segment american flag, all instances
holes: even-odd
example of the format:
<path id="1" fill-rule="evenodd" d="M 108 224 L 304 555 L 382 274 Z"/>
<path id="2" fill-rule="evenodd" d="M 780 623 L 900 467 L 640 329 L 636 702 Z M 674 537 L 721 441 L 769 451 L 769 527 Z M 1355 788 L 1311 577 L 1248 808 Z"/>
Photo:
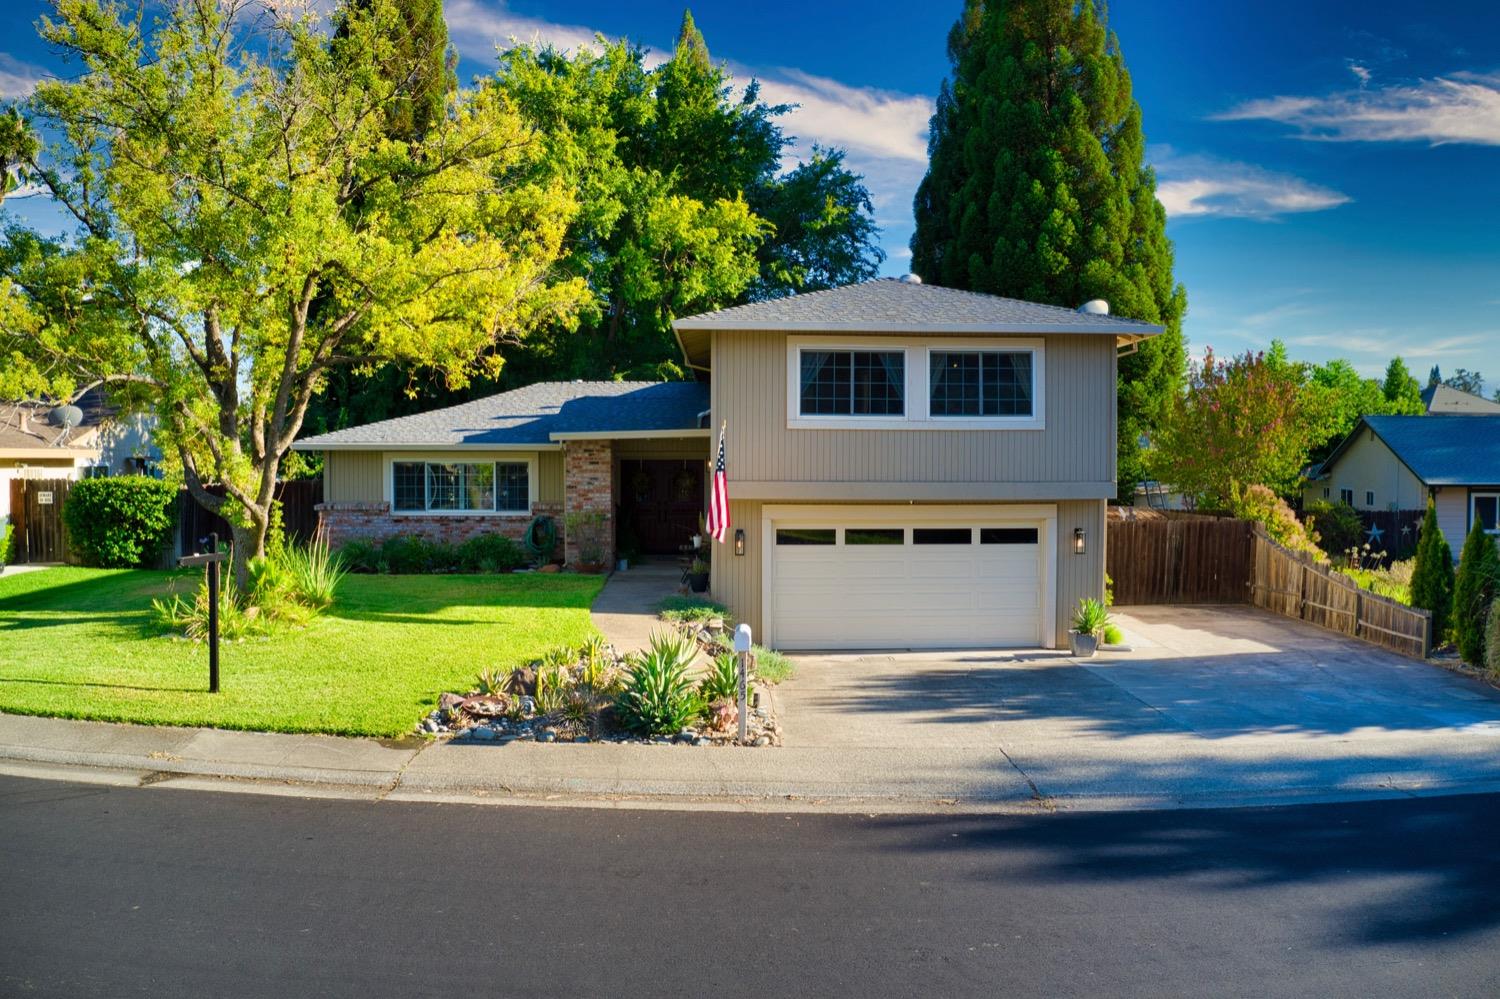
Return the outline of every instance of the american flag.
<path id="1" fill-rule="evenodd" d="M 717 452 L 714 468 L 712 490 L 705 525 L 708 534 L 718 542 L 723 543 L 730 525 L 729 500 L 727 488 L 725 435 L 727 424 L 721 426 Z"/>

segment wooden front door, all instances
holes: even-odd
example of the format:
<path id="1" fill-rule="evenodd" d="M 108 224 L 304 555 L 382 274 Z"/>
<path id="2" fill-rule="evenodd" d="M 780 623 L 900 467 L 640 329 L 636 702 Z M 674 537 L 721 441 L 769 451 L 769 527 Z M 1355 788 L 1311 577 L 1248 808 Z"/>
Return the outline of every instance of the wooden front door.
<path id="1" fill-rule="evenodd" d="M 12 479 L 10 485 L 10 500 L 15 560 L 19 563 L 65 562 L 68 557 L 67 541 L 62 519 L 62 507 L 72 483 L 66 479 Z"/>
<path id="2" fill-rule="evenodd" d="M 698 530 L 698 522 L 704 506 L 704 462 L 700 459 L 627 459 L 620 462 L 620 537 L 617 541 L 623 550 L 629 550 L 631 543 L 643 554 L 676 554 Z"/>

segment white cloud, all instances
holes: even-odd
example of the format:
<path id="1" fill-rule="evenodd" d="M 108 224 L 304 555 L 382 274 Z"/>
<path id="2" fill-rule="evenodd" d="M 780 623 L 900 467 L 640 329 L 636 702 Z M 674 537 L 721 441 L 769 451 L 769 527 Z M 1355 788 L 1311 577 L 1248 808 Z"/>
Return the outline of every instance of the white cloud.
<path id="1" fill-rule="evenodd" d="M 503 3 L 486 3 L 481 0 L 447 0 L 444 5 L 444 15 L 452 43 L 463 56 L 485 63 L 493 59 L 497 46 L 506 47 L 512 38 L 519 42 L 538 44 L 551 44 L 561 49 L 598 48 L 595 30 L 583 26 L 560 24 L 516 14 L 508 10 Z"/>
<path id="2" fill-rule="evenodd" d="M 1358 81 L 1362 88 L 1368 85 L 1372 78 L 1372 72 L 1367 66 L 1353 59 L 1348 59 L 1347 64 L 1350 71 Z"/>
<path id="3" fill-rule="evenodd" d="M 39 184 L 27 182 L 6 193 L 4 197 L 8 201 L 25 198 L 34 198 L 38 197 L 51 198 L 51 193 L 49 189 Z"/>
<path id="4" fill-rule="evenodd" d="M 1302 138 L 1315 140 L 1380 142 L 1425 141 L 1435 145 L 1448 143 L 1500 145 L 1500 74 L 1456 73 L 1408 84 L 1345 91 L 1323 96 L 1280 96 L 1248 101 L 1213 117 L 1220 121 L 1267 120 L 1294 127 Z"/>
<path id="5" fill-rule="evenodd" d="M 7 54 L 0 53 L 0 98 L 15 99 L 26 97 L 31 93 L 37 83 L 47 75 L 41 68 L 21 61 Z"/>
<path id="6" fill-rule="evenodd" d="M 1328 210 L 1349 202 L 1349 197 L 1335 190 L 1292 175 L 1268 170 L 1254 165 L 1198 155 L 1179 156 L 1169 149 L 1152 149 L 1151 159 L 1158 175 L 1157 197 L 1171 218 L 1202 217 L 1235 217 L 1267 220 L 1290 214 Z"/>
<path id="7" fill-rule="evenodd" d="M 1473 356 L 1475 350 L 1484 344 L 1494 342 L 1497 334 L 1493 332 L 1455 335 L 1428 340 L 1412 340 L 1410 332 L 1384 328 L 1354 328 L 1323 333 L 1288 337 L 1287 342 L 1290 346 L 1336 348 L 1339 352 L 1389 355 L 1397 352 L 1410 362 L 1454 357 Z"/>

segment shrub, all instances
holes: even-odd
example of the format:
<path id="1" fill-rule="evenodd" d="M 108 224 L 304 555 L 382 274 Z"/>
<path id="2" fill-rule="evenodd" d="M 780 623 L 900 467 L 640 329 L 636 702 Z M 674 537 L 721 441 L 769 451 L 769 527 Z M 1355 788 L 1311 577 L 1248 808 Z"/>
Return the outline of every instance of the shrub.
<path id="1" fill-rule="evenodd" d="M 647 734 L 668 734 L 680 730 L 700 714 L 704 706 L 687 674 L 696 652 L 695 644 L 684 636 L 671 632 L 656 632 L 651 636 L 649 649 L 643 652 L 628 672 L 624 687 L 617 699 L 616 709 L 619 720 L 625 728 Z"/>
<path id="2" fill-rule="evenodd" d="M 12 529 L 8 517 L 0 520 L 0 569 L 8 564 L 12 556 Z"/>
<path id="3" fill-rule="evenodd" d="M 1106 644 L 1111 645 L 1119 645 L 1123 643 L 1124 639 L 1123 633 L 1118 626 L 1112 623 L 1107 623 L 1104 628 L 1102 641 Z"/>
<path id="4" fill-rule="evenodd" d="M 659 614 L 662 619 L 673 623 L 684 622 L 701 623 L 716 618 L 722 619 L 727 627 L 733 627 L 734 618 L 723 604 L 701 597 L 674 595 L 664 599 L 657 605 Z"/>
<path id="5" fill-rule="evenodd" d="M 1411 605 L 1411 593 L 1410 588 L 1415 560 L 1409 559 L 1404 561 L 1394 562 L 1384 568 L 1368 569 L 1341 569 L 1340 571 L 1354 580 L 1362 587 L 1378 595 L 1390 598 L 1404 604 Z"/>
<path id="6" fill-rule="evenodd" d="M 1088 598 L 1079 600 L 1078 609 L 1074 616 L 1072 624 L 1074 630 L 1083 635 L 1100 636 L 1111 623 L 1109 616 L 1103 604 L 1099 601 Z"/>
<path id="7" fill-rule="evenodd" d="M 508 572 L 527 564 L 528 560 L 518 543 L 498 533 L 487 533 L 468 539 L 459 546 L 457 552 L 459 567 L 466 571 L 488 573 Z"/>
<path id="8" fill-rule="evenodd" d="M 1317 544 L 1317 534 L 1306 529 L 1288 505 L 1270 489 L 1261 485 L 1252 485 L 1241 490 L 1237 486 L 1231 489 L 1230 507 L 1235 516 L 1261 523 L 1272 539 L 1291 551 L 1307 554 L 1317 561 L 1324 562 L 1328 560 Z"/>
<path id="9" fill-rule="evenodd" d="M 1486 666 L 1492 679 L 1500 679 L 1500 597 L 1491 603 L 1486 629 Z"/>
<path id="10" fill-rule="evenodd" d="M 343 564 L 350 572 L 373 573 L 389 570 L 384 568 L 379 545 L 372 541 L 364 539 L 354 539 L 344 544 L 338 551 Z"/>
<path id="11" fill-rule="evenodd" d="M 218 620 L 220 640 L 232 641 L 252 635 L 265 633 L 273 620 L 303 620 L 308 612 L 292 601 L 273 603 L 270 608 L 245 602 L 240 599 L 232 579 L 227 576 L 221 580 Z M 160 630 L 180 633 L 193 640 L 202 641 L 209 637 L 209 603 L 207 583 L 205 579 L 199 583 L 191 602 L 178 593 L 169 599 L 157 598 L 152 601 L 152 621 Z"/>
<path id="12" fill-rule="evenodd" d="M 301 548 L 291 545 L 284 546 L 273 560 L 285 576 L 292 592 L 297 599 L 311 608 L 320 609 L 333 603 L 335 588 L 346 573 L 339 555 L 330 551 L 326 538 L 317 535 L 307 546 Z"/>
<path id="13" fill-rule="evenodd" d="M 706 704 L 722 698 L 736 700 L 738 696 L 738 663 L 733 653 L 717 655 L 699 685 L 699 693 Z"/>
<path id="14" fill-rule="evenodd" d="M 115 568 L 150 566 L 157 561 L 175 523 L 174 508 L 178 488 L 168 483 L 144 475 L 86 479 L 73 484 L 64 503 L 62 512 L 71 547 L 86 565 Z"/>
<path id="15" fill-rule="evenodd" d="M 1493 539 L 1486 533 L 1481 522 L 1476 518 L 1461 552 L 1453 596 L 1453 626 L 1459 653 L 1465 661 L 1477 667 L 1485 665 L 1486 625 L 1491 606 L 1500 590 L 1500 554 Z"/>
<path id="16" fill-rule="evenodd" d="M 434 542 L 417 535 L 397 535 L 385 539 L 381 544 L 380 557 L 391 574 L 418 574 L 450 570 L 457 561 L 451 545 L 440 542 Z"/>
<path id="17" fill-rule="evenodd" d="M 1364 535 L 1364 525 L 1358 513 L 1348 504 L 1341 501 L 1336 503 L 1325 500 L 1317 500 L 1307 506 L 1307 526 L 1314 530 L 1319 547 L 1330 556 L 1336 559 L 1351 548 L 1359 546 Z"/>
<path id="18" fill-rule="evenodd" d="M 752 646 L 755 665 L 755 676 L 766 683 L 778 684 L 792 677 L 795 673 L 795 664 L 791 658 L 777 651 L 759 646 Z"/>
<path id="19" fill-rule="evenodd" d="M 1452 611 L 1454 575 L 1450 548 L 1438 524 L 1434 504 L 1429 501 L 1420 532 L 1410 586 L 1411 606 L 1431 611 L 1433 644 L 1440 644 L 1446 641 Z"/>

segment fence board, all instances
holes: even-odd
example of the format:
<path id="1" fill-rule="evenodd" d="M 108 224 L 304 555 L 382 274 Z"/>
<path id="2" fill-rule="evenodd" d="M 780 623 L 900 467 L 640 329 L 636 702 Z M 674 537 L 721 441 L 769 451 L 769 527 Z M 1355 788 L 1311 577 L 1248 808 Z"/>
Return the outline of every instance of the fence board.
<path id="1" fill-rule="evenodd" d="M 282 505 L 283 526 L 288 540 L 304 544 L 312 538 L 317 528 L 317 505 L 322 502 L 323 487 L 322 478 L 284 481 L 277 484 L 275 495 Z M 182 554 L 198 551 L 198 540 L 214 531 L 225 541 L 231 536 L 228 522 L 202 507 L 183 488 L 178 499 L 178 551 Z M 209 485 L 207 490 L 216 495 L 224 495 L 223 486 Z"/>
<path id="2" fill-rule="evenodd" d="M 10 503 L 15 559 L 18 563 L 67 562 L 70 558 L 67 534 L 62 521 L 62 508 L 73 482 L 67 479 L 33 479 L 17 478 L 10 481 Z"/>
<path id="3" fill-rule="evenodd" d="M 1431 614 L 1364 590 L 1345 575 L 1312 562 L 1278 545 L 1257 526 L 1254 532 L 1253 574 L 1250 590 L 1252 604 L 1290 618 L 1304 620 L 1416 658 L 1427 658 L 1431 649 Z"/>
<path id="4" fill-rule="evenodd" d="M 1203 603 L 1244 603 L 1252 556 L 1250 523 L 1241 520 L 1194 518 L 1115 521 L 1109 522 L 1106 561 L 1117 604 Z"/>

